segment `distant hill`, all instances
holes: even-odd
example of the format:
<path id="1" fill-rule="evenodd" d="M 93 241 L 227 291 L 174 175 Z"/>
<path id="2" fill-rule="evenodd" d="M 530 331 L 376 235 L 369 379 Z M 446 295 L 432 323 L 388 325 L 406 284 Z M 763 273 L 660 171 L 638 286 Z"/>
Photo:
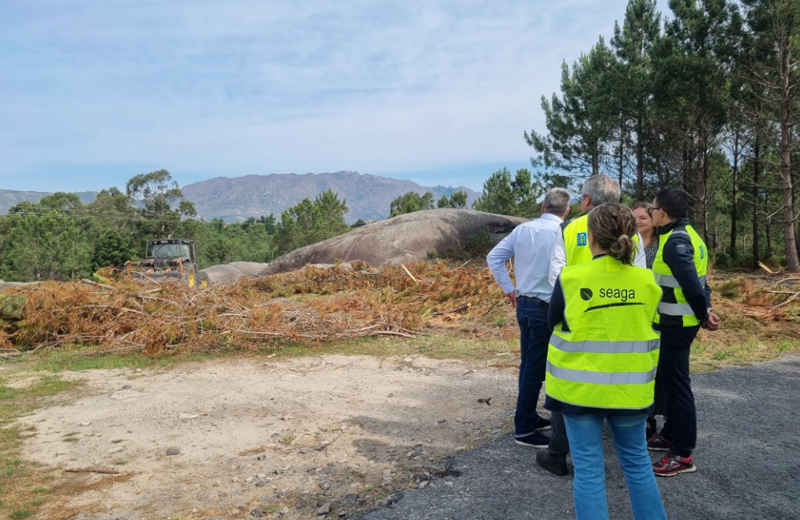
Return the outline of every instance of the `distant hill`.
<path id="1" fill-rule="evenodd" d="M 53 194 L 48 192 L 22 191 L 0 189 L 0 215 L 6 215 L 10 208 L 24 201 L 29 201 L 33 203 L 38 203 L 43 197 Z M 78 192 L 79 197 L 84 204 L 89 204 L 95 200 L 98 192 Z"/>
<path id="2" fill-rule="evenodd" d="M 392 199 L 411 191 L 423 194 L 427 191 L 433 192 L 435 202 L 442 195 L 449 195 L 460 189 L 467 192 L 469 206 L 480 194 L 463 187 L 424 187 L 412 181 L 393 179 L 350 171 L 340 171 L 333 173 L 252 175 L 234 178 L 221 177 L 187 185 L 182 188 L 185 197 L 194 203 L 199 215 L 207 219 L 217 217 L 229 221 L 243 220 L 249 217 L 274 214 L 278 217 L 282 211 L 297 204 L 305 197 L 313 199 L 317 194 L 330 188 L 346 201 L 349 209 L 346 219 L 350 224 L 359 219 L 387 219 Z"/>
<path id="3" fill-rule="evenodd" d="M 395 179 L 349 171 L 340 171 L 333 173 L 327 173 L 251 175 L 233 178 L 220 177 L 183 186 L 182 190 L 186 199 L 194 203 L 199 216 L 208 220 L 220 218 L 230 222 L 272 214 L 279 218 L 283 210 L 295 205 L 307 197 L 313 199 L 318 194 L 330 188 L 346 200 L 349 211 L 345 218 L 349 224 L 359 219 L 368 220 L 379 220 L 388 218 L 391 201 L 410 191 L 422 194 L 430 190 L 433 194 L 435 203 L 442 195 L 450 195 L 460 189 L 468 193 L 468 206 L 481 195 L 465 187 L 424 187 L 412 181 Z M 5 215 L 11 207 L 25 200 L 36 203 L 51 193 L 45 192 L 5 190 L 0 188 L 0 215 Z M 88 204 L 95 200 L 97 192 L 78 192 L 82 202 Z"/>

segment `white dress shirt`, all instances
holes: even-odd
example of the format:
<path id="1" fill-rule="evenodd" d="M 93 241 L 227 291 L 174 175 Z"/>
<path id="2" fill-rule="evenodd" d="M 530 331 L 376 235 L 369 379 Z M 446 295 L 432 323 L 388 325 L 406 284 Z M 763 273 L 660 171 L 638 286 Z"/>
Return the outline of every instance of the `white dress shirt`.
<path id="1" fill-rule="evenodd" d="M 563 234 L 559 229 L 559 234 L 555 241 L 550 261 L 549 282 L 553 287 L 557 279 L 566 263 L 566 255 Z M 637 231 L 638 239 L 638 247 L 634 259 L 634 265 L 645 268 L 647 268 L 646 261 L 646 257 L 644 249 L 644 242 L 640 234 Z"/>
<path id="2" fill-rule="evenodd" d="M 549 265 L 553 246 L 557 238 L 561 236 L 560 226 L 562 219 L 554 215 L 545 213 L 539 218 L 519 225 L 487 255 L 487 262 L 495 278 L 506 294 L 513 292 L 515 288 L 504 263 L 511 257 L 515 257 L 515 277 L 517 282 L 516 295 L 534 297 L 549 302 L 554 286 L 548 279 L 550 269 Z"/>

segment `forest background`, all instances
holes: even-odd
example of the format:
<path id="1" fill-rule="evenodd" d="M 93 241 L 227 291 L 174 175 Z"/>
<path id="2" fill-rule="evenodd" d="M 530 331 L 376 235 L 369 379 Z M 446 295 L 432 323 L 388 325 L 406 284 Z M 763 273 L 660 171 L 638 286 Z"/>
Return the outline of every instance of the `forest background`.
<path id="1" fill-rule="evenodd" d="M 716 268 L 755 267 L 759 261 L 800 272 L 800 149 L 798 145 L 800 101 L 796 95 L 800 84 L 800 0 L 670 0 L 668 16 L 657 11 L 655 0 L 630 0 L 608 43 L 602 38 L 571 64 L 562 64 L 560 92 L 541 98 L 547 132 L 523 132 L 523 137 L 533 150 L 532 167 L 511 172 L 503 168 L 491 174 L 473 208 L 499 214 L 538 217 L 540 195 L 555 185 L 576 190 L 589 175 L 608 174 L 621 183 L 625 203 L 651 199 L 662 187 L 682 187 L 692 198 L 691 220 L 710 248 Z M 196 240 L 200 267 L 235 261 L 267 262 L 288 251 L 342 234 L 367 222 L 346 225 L 347 203 L 330 190 L 305 199 L 276 218 L 273 214 L 232 224 L 197 219 L 196 211 L 165 169 L 133 176 L 123 190 L 112 188 L 101 191 L 94 202 L 84 205 L 76 194 L 58 192 L 35 203 L 21 202 L 0 218 L 0 278 L 11 281 L 70 280 L 88 276 L 98 268 L 139 258 L 148 238 L 178 237 Z M 434 202 L 432 194 L 407 193 L 392 202 L 386 217 L 426 209 L 466 206 L 466 194 L 459 192 Z"/>

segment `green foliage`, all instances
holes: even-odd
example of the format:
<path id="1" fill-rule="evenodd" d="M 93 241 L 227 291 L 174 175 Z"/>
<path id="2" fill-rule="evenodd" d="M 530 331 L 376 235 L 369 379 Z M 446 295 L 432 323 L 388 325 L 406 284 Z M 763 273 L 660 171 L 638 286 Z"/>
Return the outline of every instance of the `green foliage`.
<path id="1" fill-rule="evenodd" d="M 468 196 L 466 192 L 460 190 L 453 193 L 449 197 L 443 194 L 440 198 L 437 203 L 437 208 L 466 208 L 467 204 Z"/>
<path id="2" fill-rule="evenodd" d="M 390 211 L 389 218 L 404 214 L 423 210 L 434 209 L 433 194 L 428 192 L 421 196 L 415 192 L 409 192 L 392 201 L 390 205 Z"/>
<path id="3" fill-rule="evenodd" d="M 540 182 L 532 179 L 531 171 L 524 169 L 518 169 L 513 180 L 510 172 L 506 167 L 493 173 L 484 183 L 482 196 L 473 203 L 473 208 L 480 211 L 504 215 L 512 215 L 526 217 L 533 217 L 538 215 L 540 209 L 538 201 L 545 191 Z"/>
<path id="4" fill-rule="evenodd" d="M 91 248 L 85 223 L 53 210 L 47 213 L 12 217 L 12 229 L 5 242 L 2 267 L 0 267 L 0 277 L 7 280 L 30 281 L 53 279 L 60 280 L 76 280 L 91 274 Z"/>
<path id="5" fill-rule="evenodd" d="M 348 210 L 345 199 L 340 200 L 337 195 L 330 189 L 316 196 L 314 202 L 307 198 L 296 205 L 282 212 L 281 221 L 277 226 L 275 243 L 280 254 L 334 237 L 347 232 L 349 228 L 344 217 Z"/>
<path id="6" fill-rule="evenodd" d="M 149 202 L 139 200 L 144 207 L 137 208 L 132 197 L 116 188 L 103 189 L 92 204 L 82 205 L 76 194 L 57 193 L 43 198 L 39 204 L 24 202 L 11 209 L 8 216 L 0 217 L 0 278 L 10 281 L 73 280 L 88 277 L 98 268 L 113 265 L 121 268 L 127 260 L 142 258 L 146 239 L 173 236 L 196 240 L 200 268 L 235 261 L 269 262 L 277 256 L 275 241 L 277 227 L 274 215 L 253 218 L 241 223 L 227 224 L 220 220 L 206 222 L 184 217 L 195 215 L 194 204 L 180 199 L 177 211 L 166 209 L 165 202 L 171 205 L 179 201 L 176 186 L 164 169 L 150 174 L 137 175 L 128 184 L 131 194 L 138 197 L 146 197 Z M 322 218 L 329 218 L 336 205 L 330 195 L 322 194 L 318 199 Z M 334 230 L 338 232 L 348 228 L 343 223 Z"/>
<path id="7" fill-rule="evenodd" d="M 526 142 L 535 149 L 538 155 L 534 160 L 534 166 L 548 171 L 554 169 L 575 176 L 600 174 L 608 154 L 607 145 L 619 116 L 615 111 L 610 84 L 617 61 L 601 37 L 599 41 L 587 54 L 582 54 L 571 70 L 565 61 L 562 65 L 561 98 L 554 94 L 549 102 L 544 95 L 541 102 L 548 134 L 543 136 L 534 131 L 524 134 Z"/>
<path id="8" fill-rule="evenodd" d="M 117 231 L 109 229 L 102 233 L 95 243 L 95 254 L 92 262 L 94 271 L 99 268 L 111 266 L 120 267 L 124 266 L 127 261 L 135 259 L 136 255 L 134 249 L 132 239 L 124 237 Z"/>
<path id="9" fill-rule="evenodd" d="M 355 223 L 350 226 L 352 230 L 353 229 L 358 228 L 367 225 L 367 222 L 362 219 L 358 219 Z"/>

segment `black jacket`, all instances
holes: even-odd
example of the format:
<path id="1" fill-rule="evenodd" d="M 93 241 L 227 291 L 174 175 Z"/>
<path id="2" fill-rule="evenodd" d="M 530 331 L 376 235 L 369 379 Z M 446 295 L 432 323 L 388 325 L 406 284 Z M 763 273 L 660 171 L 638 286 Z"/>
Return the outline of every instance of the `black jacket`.
<path id="1" fill-rule="evenodd" d="M 711 290 L 707 284 L 701 284 L 694 261 L 694 249 L 689 236 L 684 234 L 673 234 L 665 244 L 663 250 L 663 259 L 680 285 L 686 300 L 701 323 L 709 318 L 707 309 L 711 307 L 710 298 Z M 688 218 L 676 220 L 665 226 L 657 228 L 660 237 L 674 230 L 684 228 L 691 223 Z"/>

